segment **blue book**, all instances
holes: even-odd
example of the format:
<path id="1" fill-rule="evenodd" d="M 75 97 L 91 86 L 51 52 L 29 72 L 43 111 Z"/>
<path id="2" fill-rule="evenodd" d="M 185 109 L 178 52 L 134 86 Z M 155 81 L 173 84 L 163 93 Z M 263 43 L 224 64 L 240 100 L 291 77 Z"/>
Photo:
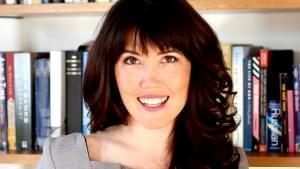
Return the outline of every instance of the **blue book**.
<path id="1" fill-rule="evenodd" d="M 253 57 L 257 57 L 259 54 L 259 50 L 262 48 L 259 46 L 252 46 L 249 50 L 248 56 L 245 57 L 243 61 L 244 67 L 243 65 L 244 81 L 243 85 L 244 89 L 244 108 L 243 119 L 244 123 L 243 130 L 244 138 L 243 140 L 244 150 L 249 152 L 253 151 L 253 141 L 252 137 L 253 137 L 252 133 L 253 111 L 253 87 L 252 76 L 253 70 L 252 71 L 253 61 L 252 62 Z"/>
<path id="2" fill-rule="evenodd" d="M 89 112 L 87 106 L 84 101 L 82 97 L 82 131 L 83 135 L 87 135 L 90 134 L 89 124 L 90 120 Z M 82 64 L 82 66 L 83 76 L 86 68 L 86 67 L 88 59 L 88 51 L 82 51 L 81 54 Z"/>
<path id="3" fill-rule="evenodd" d="M 42 150 L 44 141 L 47 137 L 49 137 L 51 133 L 50 116 L 50 80 L 49 59 L 49 53 L 45 53 L 41 54 L 41 53 L 37 55 L 37 59 L 35 61 L 35 71 L 34 69 L 35 77 L 34 76 L 35 84 L 35 117 L 36 123 L 35 130 L 36 134 L 35 147 L 36 150 Z M 46 55 L 46 57 L 38 58 L 42 55 Z"/>
<path id="4" fill-rule="evenodd" d="M 295 118 L 296 118 L 295 121 L 296 122 L 295 131 L 295 150 L 296 152 L 300 152 L 300 73 L 300 65 L 296 65 L 293 67 L 294 85 L 294 100 Z"/>
<path id="5" fill-rule="evenodd" d="M 252 151 L 253 144 L 252 143 L 252 102 L 253 98 L 252 93 L 252 58 L 248 57 L 244 59 L 244 72 L 245 78 L 244 89 L 245 93 L 244 98 L 244 112 L 243 116 L 244 124 L 244 131 L 243 129 L 244 137 L 244 150 L 250 152 Z"/>
<path id="6" fill-rule="evenodd" d="M 7 151 L 8 147 L 7 130 L 8 126 L 7 121 L 7 115 L 6 96 L 6 62 L 5 55 L 4 53 L 0 53 L 0 151 Z"/>

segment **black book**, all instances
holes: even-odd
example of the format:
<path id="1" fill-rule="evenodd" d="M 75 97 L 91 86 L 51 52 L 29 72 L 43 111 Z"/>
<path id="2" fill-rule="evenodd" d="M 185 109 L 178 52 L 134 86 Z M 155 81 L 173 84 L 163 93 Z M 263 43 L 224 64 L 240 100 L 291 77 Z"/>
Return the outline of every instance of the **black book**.
<path id="1" fill-rule="evenodd" d="M 82 130 L 81 126 L 82 120 L 82 84 L 82 80 L 81 73 L 82 75 L 81 66 L 81 60 L 79 52 L 75 51 L 66 51 L 66 132 L 67 134 L 75 132 L 81 132 Z"/>
<path id="2" fill-rule="evenodd" d="M 293 50 L 269 50 L 268 56 L 267 79 L 267 102 L 268 106 L 267 121 L 267 141 L 268 151 L 281 152 L 282 146 L 281 148 L 282 140 L 282 119 L 283 115 L 281 114 L 280 105 L 280 73 L 287 73 L 288 76 L 292 76 L 293 54 Z"/>

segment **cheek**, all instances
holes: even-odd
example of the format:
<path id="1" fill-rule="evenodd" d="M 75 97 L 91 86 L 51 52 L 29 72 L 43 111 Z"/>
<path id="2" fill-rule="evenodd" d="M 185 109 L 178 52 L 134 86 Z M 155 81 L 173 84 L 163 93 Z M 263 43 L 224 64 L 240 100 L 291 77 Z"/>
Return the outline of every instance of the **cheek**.
<path id="1" fill-rule="evenodd" d="M 164 83 L 168 85 L 169 89 L 171 89 L 174 91 L 178 91 L 188 90 L 190 75 L 190 71 L 189 67 L 179 67 L 181 66 L 175 68 L 171 68 L 166 71 L 160 73 L 163 77 L 163 79 Z"/>
<path id="2" fill-rule="evenodd" d="M 136 73 L 133 72 L 126 69 L 118 69 L 120 70 L 116 70 L 116 78 L 118 87 L 122 96 L 122 93 L 127 93 L 131 91 L 135 88 L 138 81 L 138 77 L 137 77 Z"/>

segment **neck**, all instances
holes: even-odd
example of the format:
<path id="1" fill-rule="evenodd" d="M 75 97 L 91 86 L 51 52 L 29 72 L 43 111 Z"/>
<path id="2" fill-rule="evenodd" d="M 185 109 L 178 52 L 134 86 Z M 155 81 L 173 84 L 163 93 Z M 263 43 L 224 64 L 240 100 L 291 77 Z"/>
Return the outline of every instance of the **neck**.
<path id="1" fill-rule="evenodd" d="M 160 128 L 147 128 L 133 121 L 129 121 L 129 123 L 127 126 L 123 126 L 124 128 L 124 132 L 128 137 L 131 144 L 134 145 L 139 149 L 144 150 L 142 151 L 154 152 L 163 156 L 167 156 L 169 153 L 170 148 L 169 148 L 172 138 L 172 134 L 173 124 Z"/>

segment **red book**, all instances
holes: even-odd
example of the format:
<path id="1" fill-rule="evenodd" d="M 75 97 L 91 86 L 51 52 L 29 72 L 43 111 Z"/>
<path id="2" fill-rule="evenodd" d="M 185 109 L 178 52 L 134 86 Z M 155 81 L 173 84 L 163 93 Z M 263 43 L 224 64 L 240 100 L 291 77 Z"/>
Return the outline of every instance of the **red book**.
<path id="1" fill-rule="evenodd" d="M 14 82 L 14 57 L 12 52 L 8 52 L 7 54 L 6 52 L 6 72 L 7 86 L 6 90 L 7 94 L 7 103 L 8 123 L 8 142 L 9 150 L 16 150 L 16 133 L 15 114 L 15 101 Z"/>

